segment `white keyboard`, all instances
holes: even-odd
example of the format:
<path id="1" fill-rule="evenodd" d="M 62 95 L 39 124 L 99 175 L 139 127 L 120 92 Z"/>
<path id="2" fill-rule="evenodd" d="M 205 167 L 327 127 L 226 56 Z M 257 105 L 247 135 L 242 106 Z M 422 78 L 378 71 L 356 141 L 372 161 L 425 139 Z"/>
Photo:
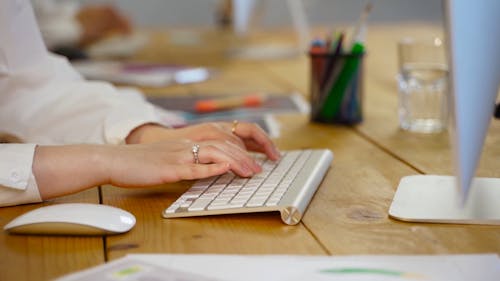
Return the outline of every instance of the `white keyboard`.
<path id="1" fill-rule="evenodd" d="M 278 162 L 271 161 L 262 155 L 256 155 L 256 160 L 261 163 L 263 170 L 262 172 L 250 178 L 243 178 L 236 176 L 232 173 L 227 173 L 223 175 L 199 180 L 163 212 L 163 217 L 168 218 L 256 212 L 279 211 L 283 222 L 290 225 L 295 225 L 300 221 L 311 199 L 327 171 L 333 159 L 333 154 L 329 149 L 318 150 L 296 150 L 283 152 L 282 157 Z"/>

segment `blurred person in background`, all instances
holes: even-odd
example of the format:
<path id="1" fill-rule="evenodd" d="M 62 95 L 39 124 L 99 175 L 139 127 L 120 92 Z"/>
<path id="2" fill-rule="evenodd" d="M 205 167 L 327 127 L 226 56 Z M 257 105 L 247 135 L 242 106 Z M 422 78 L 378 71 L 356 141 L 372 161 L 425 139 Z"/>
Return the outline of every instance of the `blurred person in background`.
<path id="1" fill-rule="evenodd" d="M 130 35 L 133 30 L 131 21 L 116 7 L 110 4 L 104 4 L 80 5 L 75 1 L 39 0 L 32 0 L 33 5 L 37 21 L 44 41 L 48 49 L 55 52 L 66 56 L 71 59 L 76 58 L 83 58 L 86 56 L 84 50 L 87 47 L 101 40 L 114 35 Z"/>

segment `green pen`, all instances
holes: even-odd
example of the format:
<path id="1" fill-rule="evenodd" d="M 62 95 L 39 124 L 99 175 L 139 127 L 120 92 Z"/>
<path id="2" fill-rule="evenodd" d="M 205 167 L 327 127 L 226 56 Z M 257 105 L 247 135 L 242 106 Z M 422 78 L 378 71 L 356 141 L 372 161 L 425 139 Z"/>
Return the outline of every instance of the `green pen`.
<path id="1" fill-rule="evenodd" d="M 351 54 L 346 56 L 344 65 L 337 79 L 328 93 L 328 94 L 322 108 L 321 115 L 325 120 L 330 120 L 335 117 L 338 113 L 340 109 L 344 95 L 346 89 L 356 73 L 362 55 L 364 51 L 364 46 L 360 42 L 356 42 L 353 46 L 351 50 Z"/>

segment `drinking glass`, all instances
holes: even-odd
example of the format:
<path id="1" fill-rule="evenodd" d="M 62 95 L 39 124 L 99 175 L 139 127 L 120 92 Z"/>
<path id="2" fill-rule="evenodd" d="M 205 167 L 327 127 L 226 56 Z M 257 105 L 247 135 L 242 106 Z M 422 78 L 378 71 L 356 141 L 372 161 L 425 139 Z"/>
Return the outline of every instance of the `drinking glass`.
<path id="1" fill-rule="evenodd" d="M 445 48 L 441 39 L 436 37 L 425 40 L 418 40 L 410 38 L 405 38 L 398 43 L 399 67 L 398 81 L 399 91 L 399 113 L 400 127 L 405 130 L 422 133 L 435 133 L 440 132 L 446 129 L 448 118 L 448 70 L 445 53 Z"/>

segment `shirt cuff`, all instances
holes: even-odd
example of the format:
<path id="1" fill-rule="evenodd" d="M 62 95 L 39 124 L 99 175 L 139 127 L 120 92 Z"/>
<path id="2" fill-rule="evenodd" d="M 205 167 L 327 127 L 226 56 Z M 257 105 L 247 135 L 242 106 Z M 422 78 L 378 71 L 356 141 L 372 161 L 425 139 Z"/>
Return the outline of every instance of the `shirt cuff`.
<path id="1" fill-rule="evenodd" d="M 123 103 L 117 108 L 119 109 L 112 112 L 106 117 L 104 138 L 106 143 L 113 144 L 124 144 L 126 138 L 133 130 L 142 125 L 147 124 L 156 124 L 167 127 L 172 127 L 181 124 L 185 125 L 185 120 L 178 114 L 161 109 L 148 102 L 144 96 L 138 89 L 131 87 L 121 87 L 117 88 L 121 99 L 115 101 L 118 107 L 118 103 Z"/>
<path id="2" fill-rule="evenodd" d="M 125 118 L 120 114 L 113 115 L 108 116 L 106 121 L 105 132 L 105 139 L 106 143 L 113 144 L 121 144 L 125 143 L 125 140 L 132 130 L 142 125 L 150 123 L 160 123 L 158 117 L 155 113 L 153 107 L 148 104 L 144 106 L 138 106 L 143 110 L 136 112 L 131 111 L 129 115 Z"/>
<path id="3" fill-rule="evenodd" d="M 28 203 L 41 202 L 41 198 L 35 178 L 32 171 L 33 160 L 36 144 L 0 144 L 0 206 L 8 206 Z"/>
<path id="4" fill-rule="evenodd" d="M 25 190 L 27 187 L 29 178 L 32 172 L 32 167 L 34 154 L 36 145 L 34 144 L 2 144 L 0 147 L 0 186 L 4 186 L 10 188 L 20 190 Z"/>
<path id="5" fill-rule="evenodd" d="M 5 186 L 0 186 L 0 207 L 11 206 L 23 204 L 42 202 L 42 201 L 34 175 L 30 173 L 27 186 L 25 190 L 19 190 L 3 187 Z"/>

